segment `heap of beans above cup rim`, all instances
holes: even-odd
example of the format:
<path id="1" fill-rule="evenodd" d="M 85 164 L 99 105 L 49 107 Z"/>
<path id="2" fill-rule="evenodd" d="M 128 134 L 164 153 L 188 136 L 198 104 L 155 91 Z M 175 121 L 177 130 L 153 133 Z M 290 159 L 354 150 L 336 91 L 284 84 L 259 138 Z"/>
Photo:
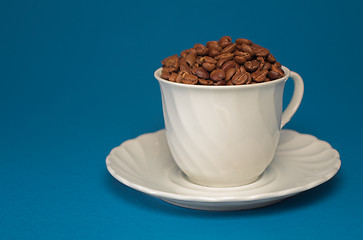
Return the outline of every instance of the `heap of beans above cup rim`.
<path id="1" fill-rule="evenodd" d="M 268 49 L 258 45 L 247 39 L 239 38 L 233 43 L 231 37 L 227 36 L 223 36 L 219 41 L 209 41 L 205 45 L 197 43 L 194 47 L 181 52 L 179 56 L 176 54 L 166 58 L 161 62 L 163 66 L 161 74 L 161 78 L 174 82 L 187 84 L 219 86 L 224 85 L 239 85 L 252 84 L 266 82 L 275 80 L 285 76 L 280 64 L 270 52 Z"/>

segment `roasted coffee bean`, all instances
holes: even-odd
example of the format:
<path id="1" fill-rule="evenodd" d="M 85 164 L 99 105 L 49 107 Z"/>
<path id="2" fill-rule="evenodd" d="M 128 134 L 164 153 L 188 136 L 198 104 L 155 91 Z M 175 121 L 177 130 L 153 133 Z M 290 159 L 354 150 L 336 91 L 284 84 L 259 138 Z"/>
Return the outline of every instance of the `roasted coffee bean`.
<path id="1" fill-rule="evenodd" d="M 181 83 L 186 73 L 187 72 L 180 71 L 176 79 L 177 84 L 178 83 Z"/>
<path id="2" fill-rule="evenodd" d="M 177 55 L 172 55 L 174 56 L 171 56 L 163 60 L 162 63 L 165 66 L 163 67 L 167 67 L 171 69 L 171 71 L 175 71 L 175 72 L 179 70 L 179 59 Z"/>
<path id="3" fill-rule="evenodd" d="M 211 49 L 210 48 L 208 56 L 209 55 L 210 57 L 214 57 L 220 55 L 220 51 L 219 51 L 216 49 Z"/>
<path id="4" fill-rule="evenodd" d="M 236 49 L 236 43 L 233 43 L 229 45 L 224 48 L 220 51 L 221 54 L 226 53 L 231 53 L 235 51 Z"/>
<path id="5" fill-rule="evenodd" d="M 225 78 L 225 72 L 221 69 L 216 69 L 212 71 L 210 75 L 211 80 L 213 80 L 215 82 L 222 80 L 226 79 Z"/>
<path id="6" fill-rule="evenodd" d="M 229 61 L 229 59 L 225 58 L 221 58 L 223 59 L 219 59 L 216 65 L 216 68 L 221 68 L 225 63 Z"/>
<path id="7" fill-rule="evenodd" d="M 233 85 L 232 80 L 228 80 L 230 81 L 227 81 L 226 85 Z"/>
<path id="8" fill-rule="evenodd" d="M 248 60 L 244 57 L 240 56 L 235 56 L 234 59 L 235 62 L 239 64 L 243 64 Z"/>
<path id="9" fill-rule="evenodd" d="M 212 49 L 216 49 L 214 50 L 221 51 L 222 49 L 223 48 L 219 45 L 218 41 L 209 41 L 209 43 L 208 41 L 206 45 L 210 50 Z"/>
<path id="10" fill-rule="evenodd" d="M 216 68 L 216 64 L 210 63 L 205 62 L 205 63 L 202 64 L 202 67 L 206 70 L 210 72 L 212 71 Z"/>
<path id="11" fill-rule="evenodd" d="M 198 44 L 198 43 L 194 45 L 194 49 L 195 49 L 197 54 L 203 56 L 208 55 L 209 49 L 205 46 L 202 44 Z"/>
<path id="12" fill-rule="evenodd" d="M 249 73 L 240 72 L 240 73 L 234 75 L 232 79 L 232 83 L 235 85 L 240 85 L 244 84 L 249 81 L 249 77 L 250 79 L 251 77 Z"/>
<path id="13" fill-rule="evenodd" d="M 169 81 L 176 82 L 176 79 L 178 75 L 178 74 L 174 72 L 170 74 L 172 75 L 169 76 Z"/>
<path id="14" fill-rule="evenodd" d="M 252 82 L 252 78 L 250 73 L 247 72 L 247 74 L 249 74 L 249 76 L 247 82 L 244 84 L 251 84 Z"/>
<path id="15" fill-rule="evenodd" d="M 217 60 L 211 57 L 207 56 L 205 57 L 204 58 L 204 62 L 209 63 L 216 64 L 217 62 Z"/>
<path id="16" fill-rule="evenodd" d="M 180 61 L 180 71 L 185 72 L 191 73 L 191 69 L 187 62 L 186 63 L 186 59 L 185 58 L 181 58 Z"/>
<path id="17" fill-rule="evenodd" d="M 185 59 L 189 66 L 192 67 L 193 67 L 196 61 L 197 55 L 192 53 L 190 53 L 186 55 Z"/>
<path id="18" fill-rule="evenodd" d="M 215 83 L 211 80 L 205 79 L 200 78 L 199 81 L 200 84 L 203 85 L 212 85 Z"/>
<path id="19" fill-rule="evenodd" d="M 280 72 L 283 76 L 284 75 L 284 71 L 281 69 L 282 68 L 275 65 L 272 65 L 271 68 L 272 71 Z"/>
<path id="20" fill-rule="evenodd" d="M 264 71 L 264 69 L 269 70 L 271 67 L 272 66 L 271 63 L 267 62 L 265 62 L 262 68 Z"/>
<path id="21" fill-rule="evenodd" d="M 232 78 L 236 72 L 236 68 L 231 68 L 226 71 L 226 75 L 225 80 L 228 81 L 231 79 L 232 79 Z"/>
<path id="22" fill-rule="evenodd" d="M 198 77 L 203 79 L 207 79 L 209 78 L 209 74 L 204 68 L 200 67 L 192 69 L 192 73 Z"/>
<path id="23" fill-rule="evenodd" d="M 247 39 L 245 39 L 239 38 L 241 39 L 236 39 L 235 42 L 239 45 L 245 44 L 249 45 L 253 44 L 251 43 L 253 42 Z"/>
<path id="24" fill-rule="evenodd" d="M 265 61 L 263 57 L 257 57 L 257 59 L 260 63 L 258 68 L 257 71 L 262 70 L 263 67 L 265 63 Z"/>
<path id="25" fill-rule="evenodd" d="M 252 57 L 249 53 L 240 51 L 236 51 L 234 52 L 235 56 L 239 56 L 243 57 L 248 61 L 252 59 Z"/>
<path id="26" fill-rule="evenodd" d="M 268 78 L 272 80 L 275 80 L 280 78 L 283 77 L 283 74 L 279 71 L 270 70 L 267 75 Z"/>
<path id="27" fill-rule="evenodd" d="M 215 82 L 214 85 L 219 86 L 221 86 L 226 85 L 226 81 L 222 80 Z"/>
<path id="28" fill-rule="evenodd" d="M 283 66 L 278 62 L 274 62 L 276 63 L 273 63 L 273 66 L 280 68 Z"/>
<path id="29" fill-rule="evenodd" d="M 221 69 L 226 72 L 228 69 L 237 67 L 237 65 L 235 61 L 230 60 L 230 61 L 225 62 L 222 66 Z"/>
<path id="30" fill-rule="evenodd" d="M 257 82 L 263 82 L 265 80 L 266 76 L 269 71 L 267 70 L 258 70 L 260 71 L 256 71 L 251 74 L 252 79 Z"/>
<path id="31" fill-rule="evenodd" d="M 174 70 L 174 68 L 169 66 L 163 66 L 163 71 L 165 71 L 169 73 L 173 72 Z"/>
<path id="32" fill-rule="evenodd" d="M 266 58 L 266 62 L 267 61 L 271 63 L 277 62 L 276 61 L 276 60 L 274 56 L 273 56 L 270 52 Z"/>
<path id="33" fill-rule="evenodd" d="M 242 64 L 239 68 L 239 71 L 242 72 L 247 72 L 247 71 L 243 65 Z"/>
<path id="34" fill-rule="evenodd" d="M 166 58 L 162 61 L 160 62 L 165 66 L 171 66 L 175 65 L 175 63 L 179 61 L 179 59 L 178 55 L 175 54 L 175 55 L 170 56 Z"/>
<path id="35" fill-rule="evenodd" d="M 215 57 L 213 57 L 217 60 L 224 58 L 225 59 L 232 60 L 234 57 L 234 53 L 225 53 L 221 54 Z"/>
<path id="36" fill-rule="evenodd" d="M 260 61 L 256 60 L 252 60 L 250 61 L 249 61 L 245 63 L 244 64 L 245 69 L 249 72 L 253 72 L 257 70 L 260 64 Z"/>
<path id="37" fill-rule="evenodd" d="M 231 39 L 232 41 L 231 37 L 227 36 L 223 36 L 219 41 L 219 45 L 223 48 L 225 48 L 227 46 L 231 44 Z"/>
<path id="38" fill-rule="evenodd" d="M 271 67 L 270 71 L 267 76 L 272 80 L 278 79 L 284 76 L 284 72 L 280 67 L 279 68 L 277 63 L 277 65 L 273 64 Z"/>
<path id="39" fill-rule="evenodd" d="M 269 50 L 265 48 L 257 48 L 253 50 L 255 51 L 254 52 L 255 56 L 260 57 L 265 57 L 269 54 Z"/>
<path id="40" fill-rule="evenodd" d="M 182 83 L 189 84 L 193 84 L 193 85 L 198 83 L 198 77 L 192 74 L 188 73 L 186 73 L 182 79 Z"/>
<path id="41" fill-rule="evenodd" d="M 250 48 L 252 47 L 246 44 L 242 44 L 239 50 L 243 50 L 241 51 L 248 53 L 252 56 L 254 56 L 254 52 L 252 48 Z"/>
<path id="42" fill-rule="evenodd" d="M 167 71 L 163 69 L 161 73 L 161 78 L 168 80 L 169 80 L 170 74 L 171 76 L 170 72 Z"/>
<path id="43" fill-rule="evenodd" d="M 196 61 L 197 64 L 201 66 L 204 62 L 204 58 L 206 57 L 201 56 L 197 56 Z"/>

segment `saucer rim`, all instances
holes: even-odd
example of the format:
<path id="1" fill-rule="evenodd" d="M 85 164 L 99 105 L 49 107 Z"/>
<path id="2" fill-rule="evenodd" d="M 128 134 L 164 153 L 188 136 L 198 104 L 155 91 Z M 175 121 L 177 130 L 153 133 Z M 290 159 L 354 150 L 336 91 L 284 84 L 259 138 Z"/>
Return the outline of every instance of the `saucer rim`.
<path id="1" fill-rule="evenodd" d="M 328 142 L 321 140 L 314 136 L 310 134 L 303 134 L 291 129 L 283 129 L 280 131 L 289 131 L 295 134 L 308 136 L 312 137 L 316 141 L 326 143 L 329 150 L 331 150 L 335 152 L 336 163 L 330 167 L 331 171 L 325 175 L 321 176 L 319 179 L 304 185 L 279 191 L 268 192 L 256 194 L 249 196 L 240 196 L 218 197 L 207 197 L 173 193 L 157 190 L 134 183 L 125 178 L 121 176 L 112 168 L 111 163 L 110 156 L 112 152 L 120 148 L 122 148 L 125 143 L 136 140 L 146 135 L 160 134 L 161 132 L 165 132 L 165 128 L 157 131 L 142 134 L 135 138 L 127 140 L 118 146 L 112 149 L 108 156 L 106 158 L 106 163 L 107 169 L 112 176 L 119 181 L 125 185 L 139 191 L 155 197 L 182 201 L 205 202 L 215 203 L 220 202 L 247 202 L 261 200 L 284 198 L 306 191 L 322 184 L 326 182 L 336 175 L 340 168 L 341 164 L 340 156 L 337 150 L 332 147 Z M 237 189 L 243 186 L 236 186 L 238 187 L 224 188 L 225 189 Z M 205 187 L 208 188 L 213 189 L 213 187 Z"/>

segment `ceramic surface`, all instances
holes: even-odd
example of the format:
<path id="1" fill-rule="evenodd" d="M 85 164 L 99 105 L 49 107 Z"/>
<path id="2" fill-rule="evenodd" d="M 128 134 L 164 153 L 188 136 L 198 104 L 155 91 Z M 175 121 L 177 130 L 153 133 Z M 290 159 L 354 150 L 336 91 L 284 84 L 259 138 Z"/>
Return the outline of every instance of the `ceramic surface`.
<path id="1" fill-rule="evenodd" d="M 203 210 L 226 211 L 256 208 L 272 204 L 291 196 L 312 188 L 325 182 L 334 176 L 340 168 L 341 162 L 338 152 L 326 142 L 322 141 L 311 135 L 303 134 L 290 130 L 282 130 L 275 157 L 272 162 L 258 180 L 253 183 L 239 187 L 219 188 L 200 186 L 189 181 L 175 163 L 169 149 L 164 130 L 146 134 L 125 142 L 112 150 L 106 160 L 107 168 L 111 175 L 124 184 L 139 191 L 161 199 L 172 204 L 184 207 Z"/>
<path id="2" fill-rule="evenodd" d="M 249 85 L 231 86 L 209 86 L 180 84 L 164 80 L 159 77 L 161 69 L 155 72 L 155 76 L 159 82 L 161 90 L 167 141 L 174 159 L 177 164 L 191 181 L 204 186 L 223 187 L 239 186 L 253 182 L 260 176 L 272 160 L 279 140 L 281 125 L 286 123 L 292 116 L 300 104 L 303 94 L 303 81 L 299 75 L 284 67 L 285 77 L 269 82 Z M 282 114 L 282 101 L 285 83 L 290 76 L 294 79 L 295 89 L 291 103 Z"/>

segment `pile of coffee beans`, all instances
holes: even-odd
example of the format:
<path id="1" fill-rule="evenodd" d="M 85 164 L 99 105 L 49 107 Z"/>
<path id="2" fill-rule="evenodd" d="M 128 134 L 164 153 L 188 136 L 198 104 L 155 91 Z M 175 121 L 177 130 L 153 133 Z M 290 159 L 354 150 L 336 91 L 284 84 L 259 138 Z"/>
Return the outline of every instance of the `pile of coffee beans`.
<path id="1" fill-rule="evenodd" d="M 280 63 L 276 61 L 275 57 L 271 54 L 269 50 L 254 43 L 247 39 L 236 39 L 234 44 L 230 36 L 224 36 L 218 41 L 211 41 L 206 43 L 206 45 L 200 44 L 195 44 L 193 48 L 188 49 L 181 52 L 180 56 L 176 55 L 168 57 L 161 62 L 163 66 L 161 74 L 161 78 L 174 82 L 187 84 L 202 85 L 239 85 L 266 82 L 281 78 L 285 75 Z"/>

